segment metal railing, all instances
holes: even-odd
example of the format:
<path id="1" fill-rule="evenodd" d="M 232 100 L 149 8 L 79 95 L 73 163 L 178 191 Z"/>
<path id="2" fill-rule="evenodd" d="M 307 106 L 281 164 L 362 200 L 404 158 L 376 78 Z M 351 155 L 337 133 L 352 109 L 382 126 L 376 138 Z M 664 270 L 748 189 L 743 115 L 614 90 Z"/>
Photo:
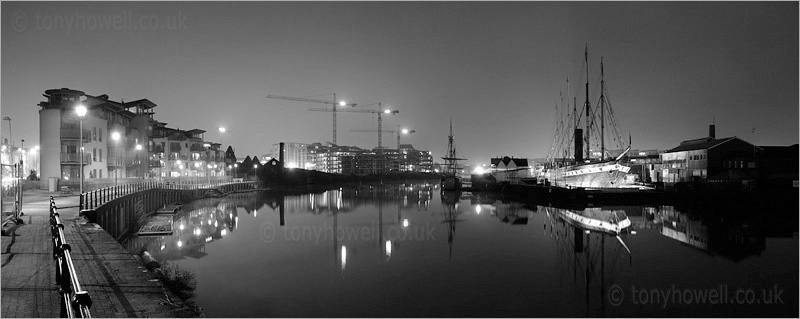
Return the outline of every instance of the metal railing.
<path id="1" fill-rule="evenodd" d="M 66 318 L 91 318 L 90 308 L 92 304 L 92 301 L 88 291 L 82 289 L 71 255 L 71 247 L 66 241 L 64 231 L 64 226 L 60 219 L 53 197 L 51 195 L 50 200 L 50 220 L 53 245 L 53 256 L 56 261 L 56 282 L 59 286 L 59 292 L 61 296 L 60 316 Z"/>
<path id="2" fill-rule="evenodd" d="M 97 189 L 80 194 L 80 209 L 94 209 L 108 202 L 120 197 L 145 190 L 154 189 L 190 190 L 197 189 L 205 189 L 216 188 L 224 185 L 242 183 L 232 181 L 228 179 L 219 181 L 191 181 L 167 182 L 149 181 L 145 182 L 112 186 Z M 258 185 L 253 186 L 258 188 Z"/>

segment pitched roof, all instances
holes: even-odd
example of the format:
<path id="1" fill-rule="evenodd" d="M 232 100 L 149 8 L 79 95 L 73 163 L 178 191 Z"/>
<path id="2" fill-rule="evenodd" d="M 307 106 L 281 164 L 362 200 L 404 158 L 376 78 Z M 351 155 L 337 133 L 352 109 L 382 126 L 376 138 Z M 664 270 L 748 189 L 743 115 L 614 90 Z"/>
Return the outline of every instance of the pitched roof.
<path id="1" fill-rule="evenodd" d="M 514 162 L 517 167 L 523 167 L 528 166 L 528 160 L 524 158 L 511 158 L 507 156 L 506 156 L 502 158 L 492 158 L 491 160 L 491 164 L 497 166 L 501 162 L 506 166 L 508 166 L 510 162 Z"/>
<path id="2" fill-rule="evenodd" d="M 733 140 L 738 140 L 745 143 L 751 144 L 747 142 L 734 136 L 735 137 L 730 137 L 718 139 L 708 137 L 704 138 L 685 141 L 681 142 L 679 146 L 666 151 L 665 153 L 677 152 L 695 150 L 710 149 L 712 148 Z M 761 149 L 759 146 L 753 146 L 759 149 Z"/>

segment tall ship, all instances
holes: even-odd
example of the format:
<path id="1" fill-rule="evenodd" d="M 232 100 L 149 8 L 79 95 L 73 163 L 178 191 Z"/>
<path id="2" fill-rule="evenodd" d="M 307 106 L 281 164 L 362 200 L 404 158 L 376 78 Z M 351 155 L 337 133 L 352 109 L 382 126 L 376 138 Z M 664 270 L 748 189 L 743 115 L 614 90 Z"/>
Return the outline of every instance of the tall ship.
<path id="1" fill-rule="evenodd" d="M 442 190 L 461 190 L 462 186 L 462 181 L 458 172 L 462 168 L 458 166 L 458 161 L 466 159 L 458 158 L 454 141 L 452 123 L 452 118 L 450 121 L 450 129 L 448 139 L 448 148 L 446 157 L 442 157 L 445 162 L 446 167 L 441 181 Z"/>
<path id="2" fill-rule="evenodd" d="M 601 61 L 600 90 L 599 102 L 596 107 L 592 107 L 589 98 L 589 64 L 588 45 L 585 54 L 585 63 L 586 77 L 585 90 L 586 98 L 580 114 L 577 105 L 577 97 L 575 98 L 570 113 L 568 100 L 565 109 L 558 110 L 559 119 L 551 150 L 548 156 L 548 162 L 537 180 L 551 186 L 567 188 L 601 189 L 620 188 L 628 188 L 641 189 L 646 187 L 625 178 L 631 168 L 625 164 L 627 154 L 631 148 L 631 140 L 629 135 L 627 145 L 623 145 L 623 140 L 611 107 L 606 95 L 602 57 Z M 606 148 L 606 123 L 607 119 L 612 125 L 613 139 L 616 143 L 616 148 L 625 150 L 612 155 Z M 599 146 L 600 151 L 593 154 L 590 145 Z M 586 120 L 581 128 L 581 119 Z"/>

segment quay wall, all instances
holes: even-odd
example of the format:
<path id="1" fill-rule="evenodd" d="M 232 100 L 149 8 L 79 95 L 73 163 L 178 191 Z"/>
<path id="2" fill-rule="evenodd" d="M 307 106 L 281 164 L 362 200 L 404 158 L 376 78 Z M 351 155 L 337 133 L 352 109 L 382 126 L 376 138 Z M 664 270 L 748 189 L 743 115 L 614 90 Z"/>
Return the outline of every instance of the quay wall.
<path id="1" fill-rule="evenodd" d="M 112 199 L 90 210 L 84 210 L 80 213 L 87 217 L 89 221 L 98 225 L 119 242 L 139 227 L 139 221 L 159 208 L 171 203 L 186 203 L 196 199 L 205 197 L 222 196 L 227 193 L 233 192 L 254 190 L 260 188 L 260 182 L 243 182 L 241 183 L 231 183 L 209 188 L 186 189 L 156 188 L 147 189 L 132 193 Z"/>

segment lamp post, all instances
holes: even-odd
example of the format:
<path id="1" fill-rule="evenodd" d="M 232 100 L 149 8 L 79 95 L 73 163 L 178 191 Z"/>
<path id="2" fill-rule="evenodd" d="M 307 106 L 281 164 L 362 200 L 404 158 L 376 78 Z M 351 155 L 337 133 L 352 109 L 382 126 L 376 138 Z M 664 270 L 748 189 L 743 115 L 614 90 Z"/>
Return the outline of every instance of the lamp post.
<path id="1" fill-rule="evenodd" d="M 118 144 L 120 137 L 120 133 L 116 131 L 112 133 L 112 139 L 114 140 L 115 146 L 114 156 L 115 160 L 114 162 L 115 166 L 115 185 L 117 185 L 118 181 L 119 164 L 118 157 Z"/>
<path id="2" fill-rule="evenodd" d="M 224 127 L 220 127 L 219 126 L 218 131 L 220 134 L 220 141 L 221 147 L 223 151 L 223 161 L 224 163 L 225 155 L 224 140 L 223 133 L 226 133 L 226 128 Z M 223 171 L 222 169 L 223 176 L 225 175 L 225 171 L 224 167 L 226 166 L 223 166 Z"/>
<path id="3" fill-rule="evenodd" d="M 83 185 L 84 181 L 83 164 L 84 153 L 83 140 L 83 132 L 82 127 L 83 117 L 87 114 L 87 109 L 83 104 L 78 104 L 76 108 L 76 112 L 79 117 L 80 126 L 79 127 L 79 143 L 80 147 L 79 158 L 79 165 L 80 193 L 83 194 Z"/>
<path id="4" fill-rule="evenodd" d="M 257 169 L 258 165 L 256 164 L 254 164 L 254 180 L 257 180 Z"/>
<path id="5" fill-rule="evenodd" d="M 210 143 L 204 143 L 203 145 L 206 150 L 206 168 L 207 182 L 210 183 L 210 177 L 209 170 L 211 166 L 209 162 L 210 162 L 210 154 L 209 152 L 211 145 Z"/>
<path id="6" fill-rule="evenodd" d="M 25 140 L 23 139 L 21 139 L 20 156 L 20 167 L 22 171 L 22 175 L 21 177 L 24 181 L 25 177 L 25 168 L 24 164 L 26 161 L 24 160 L 26 155 L 26 152 L 24 148 L 24 144 Z"/>
<path id="7" fill-rule="evenodd" d="M 11 118 L 7 116 L 4 116 L 2 120 L 8 121 L 9 131 L 9 139 L 11 142 L 12 147 L 13 145 L 13 137 L 11 127 Z"/>
<path id="8" fill-rule="evenodd" d="M 142 145 L 137 143 L 139 142 L 137 141 L 135 148 L 137 152 L 136 151 L 137 165 L 138 163 L 137 171 L 137 175 L 139 175 L 139 171 L 141 170 L 141 163 L 139 154 L 142 149 Z M 140 178 L 144 179 L 144 175 L 142 171 L 142 177 Z"/>
<path id="9" fill-rule="evenodd" d="M 238 169 L 238 163 L 234 163 L 233 168 L 234 178 L 238 177 L 236 175 L 237 172 L 236 172 Z"/>

